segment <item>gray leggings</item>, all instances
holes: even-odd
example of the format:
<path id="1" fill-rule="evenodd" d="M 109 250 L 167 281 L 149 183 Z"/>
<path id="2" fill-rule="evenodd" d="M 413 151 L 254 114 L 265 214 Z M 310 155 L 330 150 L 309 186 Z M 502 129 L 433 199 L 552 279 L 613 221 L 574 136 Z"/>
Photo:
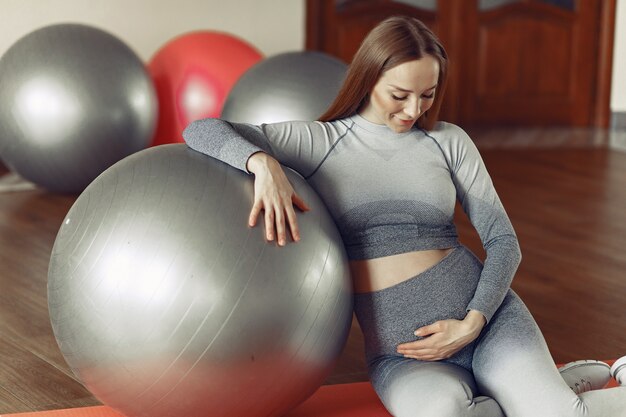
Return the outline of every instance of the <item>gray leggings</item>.
<path id="1" fill-rule="evenodd" d="M 482 269 L 480 261 L 465 247 L 459 246 L 433 267 L 415 277 L 383 290 L 355 295 L 355 311 L 364 335 L 370 380 L 380 398 L 389 412 L 396 417 L 538 417 L 567 417 L 571 416 L 608 417 L 626 417 L 626 388 L 622 387 L 588 392 L 578 396 L 571 391 L 559 374 L 539 329 L 531 315 L 519 297 L 511 289 L 490 322 L 483 330 L 478 339 L 447 360 L 432 362 L 409 359 L 395 353 L 398 344 L 414 340 L 413 330 L 441 319 L 464 319 L 465 308 L 471 299 Z"/>

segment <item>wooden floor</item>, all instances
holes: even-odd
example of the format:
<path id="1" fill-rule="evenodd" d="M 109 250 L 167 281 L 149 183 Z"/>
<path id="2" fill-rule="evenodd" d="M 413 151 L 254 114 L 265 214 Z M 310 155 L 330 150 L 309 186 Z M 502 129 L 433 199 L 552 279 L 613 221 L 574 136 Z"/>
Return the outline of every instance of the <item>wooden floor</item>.
<path id="1" fill-rule="evenodd" d="M 626 355 L 626 152 L 607 149 L 605 136 L 596 132 L 568 130 L 547 130 L 531 131 L 492 130 L 473 132 L 501 198 L 517 231 L 523 252 L 523 259 L 513 286 L 525 301 L 542 329 L 555 360 L 561 362 L 584 358 L 606 359 Z M 5 413 L 90 405 L 98 403 L 75 379 L 64 362 L 52 335 L 46 304 L 46 277 L 50 251 L 58 228 L 75 197 L 56 195 L 41 190 L 0 193 L 0 414 Z M 345 350 L 327 384 L 366 380 L 362 341 L 358 326 L 354 324 Z M 464 216 L 457 212 L 462 241 L 481 255 L 480 244 Z"/>

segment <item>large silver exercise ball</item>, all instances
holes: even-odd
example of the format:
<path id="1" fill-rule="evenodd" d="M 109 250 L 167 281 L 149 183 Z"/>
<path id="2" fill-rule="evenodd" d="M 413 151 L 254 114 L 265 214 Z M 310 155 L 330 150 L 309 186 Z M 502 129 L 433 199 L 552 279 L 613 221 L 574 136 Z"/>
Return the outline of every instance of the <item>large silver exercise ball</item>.
<path id="1" fill-rule="evenodd" d="M 273 56 L 258 63 L 245 72 L 229 93 L 225 102 L 221 117 L 229 121 L 255 124 L 270 123 L 295 120 L 317 120 L 333 102 L 341 86 L 347 70 L 347 65 L 334 57 L 320 52 L 291 52 Z"/>
<path id="2" fill-rule="evenodd" d="M 114 36 L 96 28 L 77 24 L 58 24 L 39 29 L 18 40 L 0 59 L 0 155 L 10 168 L 27 179 L 51 191 L 66 192 L 79 192 L 109 166 L 128 155 L 145 148 L 151 142 L 156 122 L 156 96 L 152 82 L 141 60 L 130 48 Z"/>
<path id="3" fill-rule="evenodd" d="M 313 210 L 298 216 L 302 239 L 283 248 L 264 240 L 263 226 L 251 228 L 246 225 L 253 194 L 253 178 L 233 168 L 190 149 L 182 143 L 152 147 L 120 161 L 97 178 L 78 198 L 63 221 L 51 254 L 48 289 L 51 322 L 61 351 L 76 375 L 98 399 L 129 417 L 278 416 L 310 395 L 325 380 L 345 343 L 351 321 L 351 288 L 343 244 L 323 203 L 303 179 L 290 171 L 287 175 Z"/>

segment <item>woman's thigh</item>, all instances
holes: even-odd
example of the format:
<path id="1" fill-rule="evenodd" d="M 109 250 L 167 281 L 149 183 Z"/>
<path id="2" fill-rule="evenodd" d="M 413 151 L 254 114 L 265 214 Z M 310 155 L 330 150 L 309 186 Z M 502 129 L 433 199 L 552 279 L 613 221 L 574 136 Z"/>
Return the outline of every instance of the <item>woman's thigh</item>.
<path id="1" fill-rule="evenodd" d="M 580 399 L 566 384 L 559 373 L 540 330 L 532 316 L 520 298 L 511 289 L 501 306 L 475 345 L 473 371 L 478 388 L 481 392 L 494 398 L 509 417 L 538 415 L 547 416 L 577 416 L 576 408 L 581 406 Z"/>
<path id="2" fill-rule="evenodd" d="M 389 412 L 396 417 L 503 417 L 502 410 L 492 398 L 476 396 L 477 388 L 474 379 L 469 371 L 457 365 L 443 362 L 423 362 L 396 356 L 387 356 L 379 359 L 370 365 L 370 379 L 378 395 Z"/>

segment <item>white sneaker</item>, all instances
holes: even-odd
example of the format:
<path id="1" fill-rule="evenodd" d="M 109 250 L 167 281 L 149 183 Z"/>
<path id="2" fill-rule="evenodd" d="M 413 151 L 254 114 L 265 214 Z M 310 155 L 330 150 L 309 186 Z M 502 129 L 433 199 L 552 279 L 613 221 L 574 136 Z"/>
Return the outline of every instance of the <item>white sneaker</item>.
<path id="1" fill-rule="evenodd" d="M 607 385 L 611 378 L 611 367 L 607 364 L 603 362 L 595 360 L 582 360 L 571 362 L 559 368 L 560 374 L 571 389 L 577 394 L 593 390 L 602 389 Z M 623 373 L 626 378 L 626 369 Z"/>
<path id="2" fill-rule="evenodd" d="M 626 355 L 616 360 L 612 367 L 611 366 L 610 372 L 611 376 L 615 378 L 618 383 L 623 386 L 626 386 Z"/>

